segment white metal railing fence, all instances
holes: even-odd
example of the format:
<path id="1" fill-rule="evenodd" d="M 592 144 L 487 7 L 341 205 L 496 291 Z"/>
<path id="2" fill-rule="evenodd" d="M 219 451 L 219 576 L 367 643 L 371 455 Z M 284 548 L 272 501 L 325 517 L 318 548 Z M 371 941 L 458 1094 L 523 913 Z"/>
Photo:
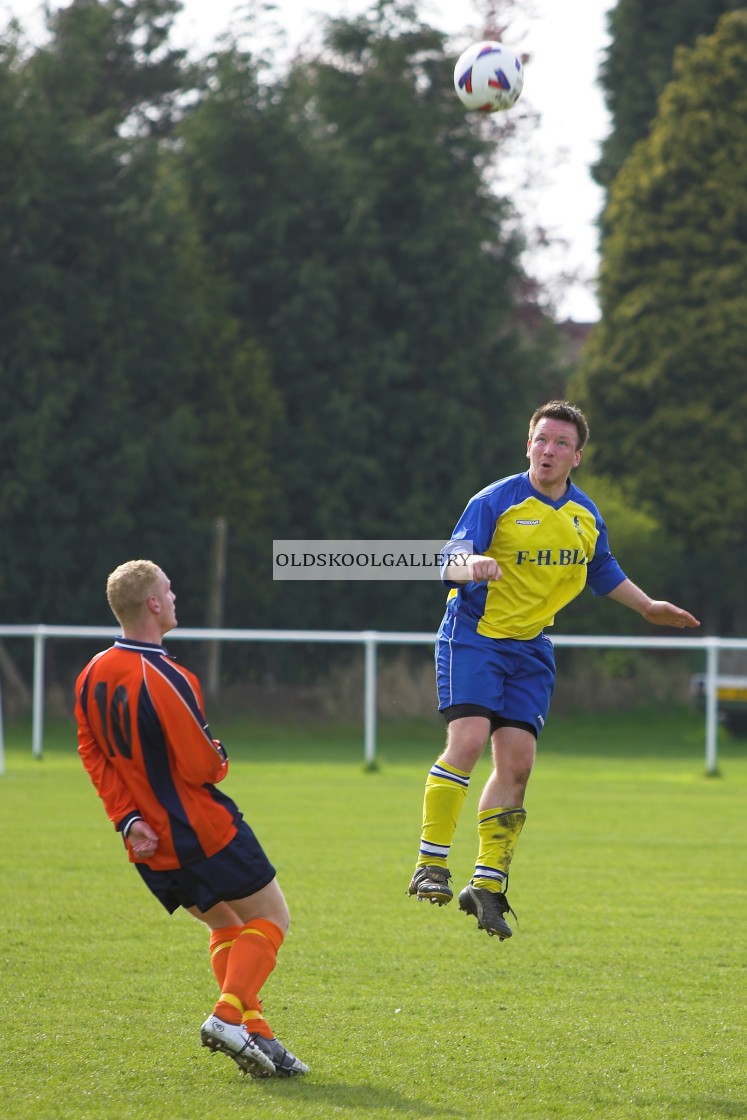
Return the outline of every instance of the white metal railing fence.
<path id="1" fill-rule="evenodd" d="M 167 642 L 175 640 L 263 642 L 288 642 L 353 644 L 364 646 L 364 760 L 372 767 L 376 759 L 377 711 L 377 648 L 382 645 L 432 645 L 436 634 L 416 632 L 229 629 L 197 629 L 177 628 L 168 635 Z M 674 637 L 580 636 L 556 634 L 551 637 L 555 647 L 699 650 L 705 654 L 705 767 L 708 774 L 717 773 L 718 745 L 718 695 L 717 684 L 720 650 L 747 650 L 747 639 L 679 636 Z M 0 637 L 31 637 L 34 643 L 32 706 L 32 752 L 35 757 L 42 758 L 44 711 L 44 659 L 45 643 L 48 638 L 114 638 L 120 631 L 115 627 L 39 625 L 0 625 Z M 4 743 L 2 721 L 2 702 L 0 696 L 0 773 L 4 773 Z"/>

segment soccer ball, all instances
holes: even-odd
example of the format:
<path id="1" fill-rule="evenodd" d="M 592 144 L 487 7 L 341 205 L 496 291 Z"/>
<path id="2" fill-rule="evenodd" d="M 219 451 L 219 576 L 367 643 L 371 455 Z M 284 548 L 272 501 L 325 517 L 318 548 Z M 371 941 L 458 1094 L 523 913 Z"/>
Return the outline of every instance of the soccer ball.
<path id="1" fill-rule="evenodd" d="M 497 41 L 481 41 L 470 46 L 461 54 L 456 64 L 454 74 L 454 84 L 457 95 L 467 109 L 490 113 L 507 110 L 513 106 L 521 94 L 524 81 L 524 73 L 521 61 L 516 54 Z"/>

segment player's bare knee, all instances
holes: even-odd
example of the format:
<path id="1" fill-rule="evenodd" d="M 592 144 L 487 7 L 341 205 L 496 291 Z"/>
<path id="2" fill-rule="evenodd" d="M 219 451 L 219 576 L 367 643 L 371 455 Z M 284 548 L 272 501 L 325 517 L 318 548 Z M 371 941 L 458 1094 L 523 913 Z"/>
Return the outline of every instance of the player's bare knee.
<path id="1" fill-rule="evenodd" d="M 475 721 L 474 726 L 464 726 L 469 721 L 459 720 L 460 727 L 455 724 L 450 725 L 446 747 L 441 757 L 445 761 L 458 769 L 468 772 L 472 771 L 482 755 L 487 742 L 487 720 L 484 728 L 480 725 L 484 721 Z"/>

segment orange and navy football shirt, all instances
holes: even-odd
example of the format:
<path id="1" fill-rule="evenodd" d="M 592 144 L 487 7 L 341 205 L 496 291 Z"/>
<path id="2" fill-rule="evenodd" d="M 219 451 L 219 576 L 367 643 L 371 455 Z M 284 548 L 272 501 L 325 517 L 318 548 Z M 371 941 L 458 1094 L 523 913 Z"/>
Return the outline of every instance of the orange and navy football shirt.
<path id="1" fill-rule="evenodd" d="M 503 575 L 498 581 L 445 584 L 450 588 L 446 611 L 455 612 L 481 635 L 497 638 L 532 639 L 554 622 L 555 614 L 579 594 L 588 582 L 594 594 L 606 595 L 627 578 L 609 550 L 606 527 L 593 501 L 570 481 L 565 494 L 555 502 L 534 489 L 526 472 L 494 482 L 471 499 L 452 535 L 447 551 L 459 552 L 459 542 L 471 542 L 472 552 L 495 558 Z"/>
<path id="2" fill-rule="evenodd" d="M 228 760 L 221 743 L 212 739 L 203 711 L 203 700 L 199 683 L 193 674 L 174 663 L 163 646 L 118 637 L 113 646 L 92 658 L 76 682 L 76 713 L 80 756 L 115 828 L 125 832 L 131 820 L 141 817 L 158 833 L 159 843 L 156 853 L 145 861 L 154 870 L 173 869 L 215 854 L 234 838 L 241 815 L 234 802 L 214 787 L 227 774 Z"/>

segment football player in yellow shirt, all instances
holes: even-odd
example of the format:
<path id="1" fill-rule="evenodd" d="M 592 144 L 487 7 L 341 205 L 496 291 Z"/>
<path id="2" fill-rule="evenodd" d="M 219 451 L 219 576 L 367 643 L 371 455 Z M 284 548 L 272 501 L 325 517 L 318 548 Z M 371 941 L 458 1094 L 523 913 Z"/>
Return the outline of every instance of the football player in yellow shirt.
<path id="1" fill-rule="evenodd" d="M 447 862 L 457 821 L 467 793 L 471 775 L 490 737 L 494 768 L 481 794 L 478 810 L 478 853 L 472 880 L 459 894 L 459 908 L 476 918 L 478 927 L 503 940 L 513 934 L 505 916 L 511 910 L 506 897 L 510 864 L 525 820 L 524 796 L 535 758 L 536 741 L 546 719 L 555 681 L 553 645 L 544 632 L 558 611 L 576 597 L 588 583 L 595 595 L 604 595 L 632 609 L 656 626 L 696 627 L 700 624 L 692 614 L 666 601 L 653 600 L 627 578 L 609 549 L 606 527 L 593 501 L 570 481 L 571 471 L 579 465 L 590 430 L 581 410 L 567 401 L 551 401 L 538 408 L 531 418 L 527 445 L 528 471 L 496 481 L 472 497 L 452 535 L 443 572 L 444 583 L 450 590 L 435 646 L 439 706 L 447 725 L 447 746 L 430 771 L 426 781 L 419 855 L 408 893 L 443 906 L 453 899 Z"/>

